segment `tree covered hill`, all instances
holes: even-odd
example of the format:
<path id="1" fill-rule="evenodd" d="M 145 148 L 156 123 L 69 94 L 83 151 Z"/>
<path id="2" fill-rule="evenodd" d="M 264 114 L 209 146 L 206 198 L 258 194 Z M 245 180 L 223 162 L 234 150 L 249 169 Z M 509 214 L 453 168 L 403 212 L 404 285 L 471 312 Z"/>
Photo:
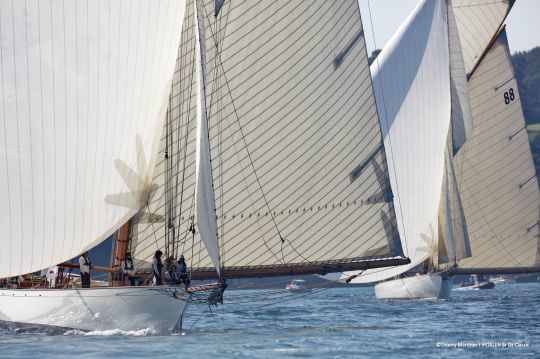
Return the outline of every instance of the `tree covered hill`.
<path id="1" fill-rule="evenodd" d="M 529 137 L 533 157 L 535 164 L 537 176 L 540 174 L 540 47 L 536 47 L 528 51 L 518 52 L 512 55 L 512 60 L 516 77 L 518 84 L 523 109 L 526 123 L 528 126 Z"/>
<path id="2" fill-rule="evenodd" d="M 528 51 L 518 52 L 512 55 L 512 62 L 514 67 L 515 75 L 518 83 L 522 105 L 527 125 L 540 123 L 540 47 L 536 47 Z"/>

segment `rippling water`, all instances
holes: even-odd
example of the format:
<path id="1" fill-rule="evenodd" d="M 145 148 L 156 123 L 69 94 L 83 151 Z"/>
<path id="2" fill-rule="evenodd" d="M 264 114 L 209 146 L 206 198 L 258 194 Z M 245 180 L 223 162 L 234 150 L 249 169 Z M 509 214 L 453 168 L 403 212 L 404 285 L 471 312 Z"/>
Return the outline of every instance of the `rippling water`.
<path id="1" fill-rule="evenodd" d="M 93 333 L 15 326 L 0 322 L 0 358 L 57 357 L 195 357 L 265 358 L 302 357 L 340 358 L 353 357 L 510 357 L 540 357 L 540 284 L 501 284 L 492 290 L 454 292 L 451 300 L 396 301 L 376 302 L 372 287 L 336 288 L 289 296 L 285 293 L 272 291 L 226 291 L 225 306 L 214 309 L 212 313 L 203 305 L 192 305 L 185 319 L 183 333 L 167 336 L 153 336 L 146 331 L 130 332 L 112 331 Z"/>

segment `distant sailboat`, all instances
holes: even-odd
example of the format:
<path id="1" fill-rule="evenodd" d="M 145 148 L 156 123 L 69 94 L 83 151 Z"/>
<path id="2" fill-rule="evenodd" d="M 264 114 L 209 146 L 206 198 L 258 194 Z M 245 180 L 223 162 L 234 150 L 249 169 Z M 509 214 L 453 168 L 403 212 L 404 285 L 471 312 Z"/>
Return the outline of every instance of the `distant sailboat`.
<path id="1" fill-rule="evenodd" d="M 129 248 L 139 266 L 148 266 L 156 249 L 163 250 L 166 257 L 187 256 L 190 279 L 217 279 L 322 273 L 386 267 L 408 263 L 398 238 L 393 199 L 357 0 L 301 2 L 202 1 L 60 2 L 49 0 L 30 4 L 1 2 L 1 69 L 3 124 L 0 128 L 0 184 L 9 190 L 0 192 L 0 278 L 16 276 L 61 264 L 102 241 L 120 228 L 118 261 Z M 194 289 L 181 286 L 145 286 L 141 287 L 0 289 L 0 320 L 51 325 L 88 330 L 149 328 L 166 333 L 178 325 Z"/>
<path id="2" fill-rule="evenodd" d="M 353 282 L 384 281 L 374 286 L 377 298 L 401 298 L 450 297 L 453 274 L 534 272 L 540 270 L 538 259 L 538 220 L 540 196 L 506 38 L 503 23 L 514 1 L 447 1 L 427 0 L 421 2 L 372 66 L 378 106 L 386 109 L 386 117 L 381 116 L 386 147 L 394 150 L 389 158 L 392 186 L 395 190 L 398 224 L 405 252 L 411 259 L 411 265 L 396 268 L 345 274 L 354 276 Z M 390 279 L 423 263 L 428 274 Z M 385 117 L 389 122 L 387 132 L 384 123 Z M 407 68 L 414 76 L 402 73 Z M 427 162 L 435 156 L 435 163 Z"/>

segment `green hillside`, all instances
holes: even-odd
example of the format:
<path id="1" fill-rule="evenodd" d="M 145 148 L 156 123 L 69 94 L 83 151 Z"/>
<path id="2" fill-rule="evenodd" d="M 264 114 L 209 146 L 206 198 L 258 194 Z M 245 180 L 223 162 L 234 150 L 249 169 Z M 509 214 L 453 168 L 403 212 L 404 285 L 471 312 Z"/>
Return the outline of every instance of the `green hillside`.
<path id="1" fill-rule="evenodd" d="M 540 47 L 536 47 L 528 51 L 518 52 L 511 56 L 520 92 L 522 105 L 527 125 L 540 123 Z"/>
<path id="2" fill-rule="evenodd" d="M 518 52 L 512 55 L 512 60 L 516 77 L 518 84 L 523 109 L 531 146 L 533 157 L 535 164 L 537 175 L 540 173 L 540 47 L 536 47 L 528 51 Z"/>

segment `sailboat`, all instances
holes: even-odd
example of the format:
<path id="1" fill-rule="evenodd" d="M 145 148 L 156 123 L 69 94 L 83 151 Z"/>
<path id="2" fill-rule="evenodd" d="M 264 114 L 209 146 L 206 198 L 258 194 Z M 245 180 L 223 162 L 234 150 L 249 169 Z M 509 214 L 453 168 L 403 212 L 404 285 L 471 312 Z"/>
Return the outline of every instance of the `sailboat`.
<path id="1" fill-rule="evenodd" d="M 386 147 L 393 148 L 393 156 L 388 157 L 392 186 L 395 190 L 398 225 L 405 252 L 411 259 L 409 266 L 358 273 L 346 273 L 343 277 L 354 276 L 353 282 L 376 282 L 375 295 L 381 299 L 448 298 L 451 294 L 453 274 L 540 272 L 538 257 L 538 215 L 540 211 L 540 195 L 503 23 L 515 1 L 427 0 L 419 4 L 372 66 L 377 103 L 386 110 L 386 117 L 381 116 Z M 421 265 L 415 276 L 403 274 Z"/>
<path id="2" fill-rule="evenodd" d="M 139 268 L 148 267 L 158 249 L 170 260 L 185 256 L 190 280 L 212 279 L 222 283 L 213 288 L 223 292 L 225 279 L 363 270 L 407 264 L 398 235 L 392 191 L 357 0 L 329 2 L 252 1 L 74 1 L 66 3 L 49 0 L 36 2 L 1 2 L 0 29 L 3 124 L 0 128 L 0 184 L 8 190 L 0 192 L 0 278 L 20 276 L 55 265 L 70 266 L 66 261 L 99 244 L 112 234 L 118 237 L 117 266 L 129 249 Z M 160 334 L 178 328 L 193 292 L 208 286 L 154 286 L 87 288 L 0 288 L 0 320 L 49 325 L 86 330 L 137 330 L 149 328 Z"/>

